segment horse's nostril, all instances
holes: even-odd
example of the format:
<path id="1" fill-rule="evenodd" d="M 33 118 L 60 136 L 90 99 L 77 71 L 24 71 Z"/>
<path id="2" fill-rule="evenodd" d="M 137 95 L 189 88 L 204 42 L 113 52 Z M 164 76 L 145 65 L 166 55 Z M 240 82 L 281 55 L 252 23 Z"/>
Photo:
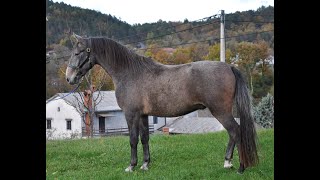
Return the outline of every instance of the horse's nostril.
<path id="1" fill-rule="evenodd" d="M 69 78 L 66 78 L 67 82 L 69 82 Z"/>

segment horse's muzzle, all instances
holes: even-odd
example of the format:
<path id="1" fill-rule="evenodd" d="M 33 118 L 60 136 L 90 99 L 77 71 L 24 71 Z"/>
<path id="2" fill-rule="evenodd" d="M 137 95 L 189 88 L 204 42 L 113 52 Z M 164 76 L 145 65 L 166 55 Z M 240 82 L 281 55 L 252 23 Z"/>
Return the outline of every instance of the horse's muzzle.
<path id="1" fill-rule="evenodd" d="M 66 81 L 70 84 L 72 85 L 77 83 L 76 73 L 77 75 L 77 73 L 75 69 L 73 68 L 67 67 L 66 72 Z"/>

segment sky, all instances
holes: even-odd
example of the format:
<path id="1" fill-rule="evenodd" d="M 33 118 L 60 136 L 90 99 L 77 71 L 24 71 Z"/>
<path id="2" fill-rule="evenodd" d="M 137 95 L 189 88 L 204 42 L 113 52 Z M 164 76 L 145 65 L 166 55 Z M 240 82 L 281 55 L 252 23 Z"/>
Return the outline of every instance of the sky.
<path id="1" fill-rule="evenodd" d="M 182 21 L 185 19 L 192 21 L 220 13 L 220 10 L 225 10 L 225 14 L 232 13 L 237 11 L 256 10 L 263 5 L 266 6 L 274 6 L 274 0 L 53 0 L 53 2 L 63 2 L 72 6 L 95 10 L 105 14 L 109 14 L 118 18 L 132 25 L 140 23 L 139 24 L 156 22 L 160 19 L 164 21 Z"/>

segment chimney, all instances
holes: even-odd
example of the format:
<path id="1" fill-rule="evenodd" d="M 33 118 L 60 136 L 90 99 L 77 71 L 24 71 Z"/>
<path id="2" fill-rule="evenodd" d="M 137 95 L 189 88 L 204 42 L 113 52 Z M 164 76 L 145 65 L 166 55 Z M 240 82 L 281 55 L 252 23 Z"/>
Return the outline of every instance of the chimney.
<path id="1" fill-rule="evenodd" d="M 163 134 L 168 135 L 170 134 L 169 129 L 169 127 L 164 127 L 162 128 Z"/>

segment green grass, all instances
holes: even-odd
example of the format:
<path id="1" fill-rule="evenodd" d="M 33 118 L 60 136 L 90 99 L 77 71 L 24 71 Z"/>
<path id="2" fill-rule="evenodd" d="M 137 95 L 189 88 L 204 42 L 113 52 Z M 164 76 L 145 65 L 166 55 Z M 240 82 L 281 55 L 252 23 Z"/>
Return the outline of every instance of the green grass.
<path id="1" fill-rule="evenodd" d="M 138 147 L 138 164 L 133 173 L 127 173 L 123 170 L 129 165 L 130 159 L 130 152 L 129 137 L 122 136 L 91 139 L 52 141 L 47 142 L 46 149 L 46 173 L 47 179 L 148 179 L 247 179 L 273 179 L 274 175 L 274 129 L 258 130 L 259 146 L 259 153 L 260 162 L 257 166 L 246 169 L 243 175 L 236 174 L 239 165 L 237 149 L 235 149 L 233 164 L 235 168 L 229 169 L 223 169 L 224 158 L 228 137 L 226 131 L 216 133 L 185 135 L 150 135 L 150 142 L 151 163 L 148 171 L 143 171 L 139 169 L 142 164 L 142 147 L 140 141 Z"/>

